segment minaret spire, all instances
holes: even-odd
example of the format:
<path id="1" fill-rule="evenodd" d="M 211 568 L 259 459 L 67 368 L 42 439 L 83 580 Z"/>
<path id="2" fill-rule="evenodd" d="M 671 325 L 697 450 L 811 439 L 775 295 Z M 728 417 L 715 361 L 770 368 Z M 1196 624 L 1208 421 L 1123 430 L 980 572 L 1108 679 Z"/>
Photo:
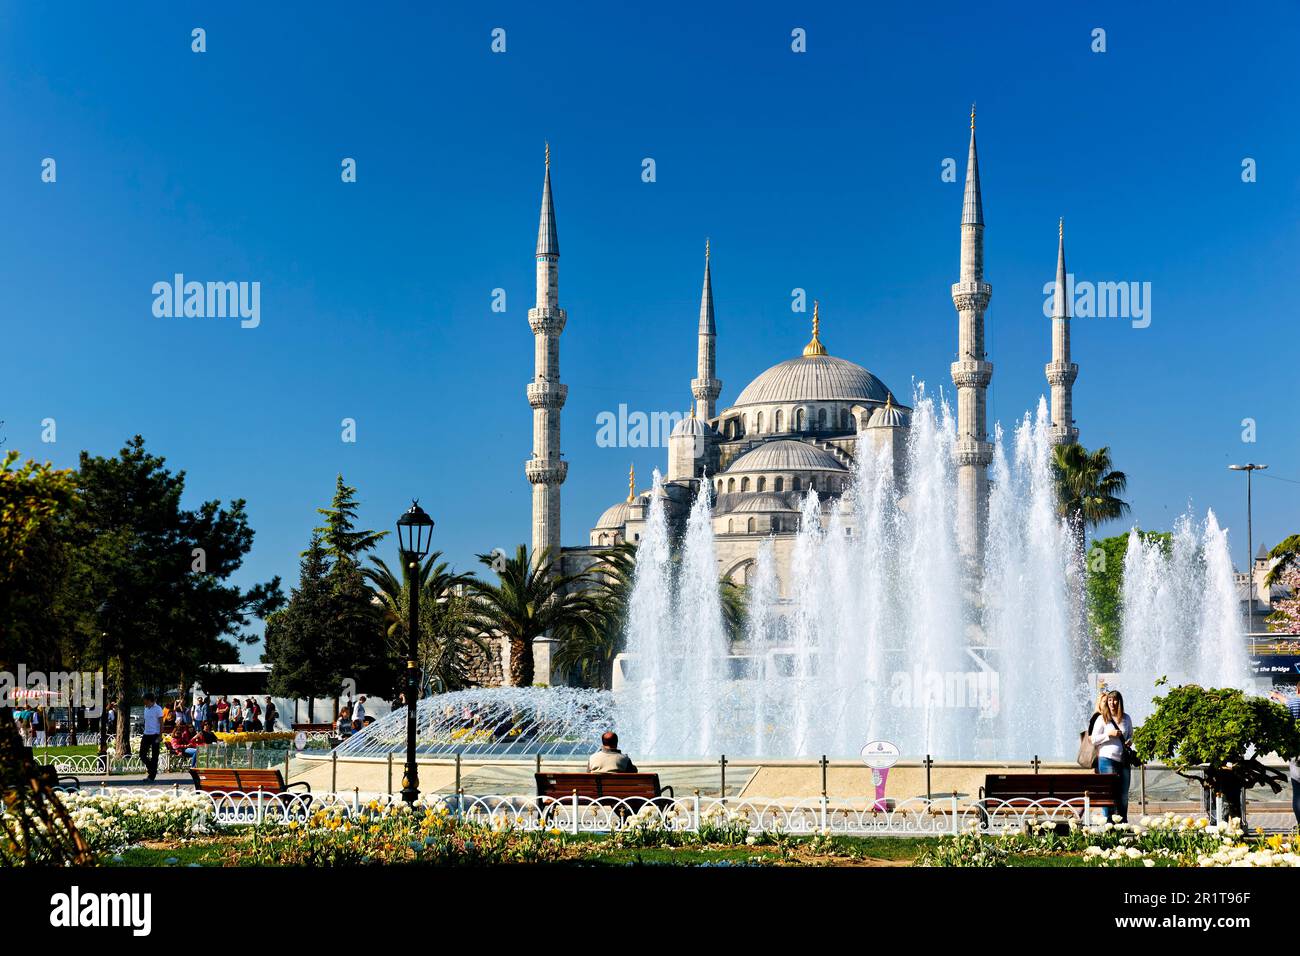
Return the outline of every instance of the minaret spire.
<path id="1" fill-rule="evenodd" d="M 634 462 L 630 466 L 628 476 L 628 495 L 626 501 L 630 504 L 635 502 L 635 473 Z"/>
<path id="2" fill-rule="evenodd" d="M 1051 391 L 1051 404 L 1052 440 L 1054 444 L 1067 444 L 1077 442 L 1079 433 L 1072 421 L 1072 386 L 1078 375 L 1078 365 L 1071 362 L 1070 335 L 1069 294 L 1065 261 L 1062 218 L 1058 224 L 1058 257 L 1053 298 L 1052 327 L 1052 360 L 1044 368 Z"/>
<path id="3" fill-rule="evenodd" d="M 720 394 L 722 383 L 716 376 L 716 329 L 713 297 L 711 283 L 710 244 L 706 237 L 705 264 L 698 330 L 697 359 L 697 377 L 691 381 L 692 394 L 695 400 L 696 416 L 707 423 L 716 416 L 716 402 Z"/>
<path id="4" fill-rule="evenodd" d="M 823 356 L 828 354 L 819 337 L 820 326 L 819 311 L 819 303 L 814 299 L 814 310 L 812 324 L 812 338 L 803 351 L 804 357 L 817 356 Z"/>
<path id="5" fill-rule="evenodd" d="M 991 295 L 991 286 L 983 280 L 983 236 L 984 224 L 975 128 L 975 107 L 972 103 L 967 173 L 963 200 L 959 281 L 952 286 L 952 298 L 959 317 L 958 354 L 950 369 L 958 397 L 957 443 L 954 450 L 958 473 L 958 543 L 962 553 L 975 560 L 982 555 L 988 488 L 987 468 L 992 459 L 992 446 L 987 439 L 987 390 L 994 369 L 986 357 L 984 345 L 984 317 Z"/>
<path id="6" fill-rule="evenodd" d="M 536 252 L 536 305 L 527 313 L 535 341 L 535 376 L 525 391 L 533 413 L 533 452 L 525 467 L 526 475 L 532 486 L 532 538 L 533 560 L 538 561 L 545 550 L 557 567 L 561 555 L 560 490 L 567 474 L 567 464 L 560 455 L 560 419 L 568 388 L 560 382 L 559 340 L 567 320 L 566 312 L 558 304 L 558 268 L 559 250 L 550 173 L 549 142 L 546 147 L 546 165 Z"/>

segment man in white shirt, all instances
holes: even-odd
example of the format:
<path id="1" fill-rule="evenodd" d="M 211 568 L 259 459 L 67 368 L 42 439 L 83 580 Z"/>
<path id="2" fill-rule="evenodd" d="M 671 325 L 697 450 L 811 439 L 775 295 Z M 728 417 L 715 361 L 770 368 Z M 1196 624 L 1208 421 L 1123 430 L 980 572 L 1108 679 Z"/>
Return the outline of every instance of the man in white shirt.
<path id="1" fill-rule="evenodd" d="M 352 711 L 353 720 L 360 720 L 364 722 L 366 697 L 365 695 L 360 695 L 355 706 Z"/>
<path id="2" fill-rule="evenodd" d="M 157 703 L 152 693 L 144 696 L 143 731 L 140 747 L 140 758 L 146 769 L 146 780 L 151 782 L 156 779 L 159 754 L 159 744 L 162 731 L 162 722 L 163 710 Z"/>

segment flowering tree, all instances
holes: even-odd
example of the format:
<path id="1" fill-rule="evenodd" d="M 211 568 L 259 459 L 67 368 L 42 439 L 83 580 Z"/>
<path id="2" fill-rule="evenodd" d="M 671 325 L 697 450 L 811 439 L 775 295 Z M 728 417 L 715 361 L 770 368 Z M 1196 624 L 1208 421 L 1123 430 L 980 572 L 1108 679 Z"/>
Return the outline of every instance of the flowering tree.
<path id="1" fill-rule="evenodd" d="M 1293 564 L 1276 577 L 1278 581 L 1290 589 L 1291 597 L 1274 602 L 1274 611 L 1266 620 L 1271 631 L 1287 634 L 1300 634 L 1300 566 Z"/>

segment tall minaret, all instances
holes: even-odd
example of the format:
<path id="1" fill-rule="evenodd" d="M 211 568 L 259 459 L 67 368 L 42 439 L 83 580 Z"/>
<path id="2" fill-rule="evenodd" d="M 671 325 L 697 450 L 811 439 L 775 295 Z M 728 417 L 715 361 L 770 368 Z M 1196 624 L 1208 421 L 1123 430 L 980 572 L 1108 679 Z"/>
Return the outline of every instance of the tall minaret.
<path id="1" fill-rule="evenodd" d="M 559 562 L 561 549 L 560 492 L 567 473 L 567 463 L 560 458 L 560 414 L 567 395 L 567 386 L 560 383 L 559 340 L 567 319 L 565 311 L 558 306 L 558 270 L 559 248 L 551 188 L 549 143 L 546 147 L 546 168 L 536 251 L 536 305 L 527 314 L 535 339 L 535 377 L 526 390 L 529 403 L 533 410 L 533 455 L 524 468 L 532 487 L 532 546 L 535 561 L 545 549 L 553 562 Z"/>
<path id="2" fill-rule="evenodd" d="M 991 296 L 991 286 L 983 281 L 983 218 L 975 130 L 975 108 L 972 104 L 968 161 L 961 225 L 961 252 L 959 281 L 952 286 L 951 295 L 959 317 L 958 357 L 951 367 L 951 373 L 958 397 L 958 420 L 955 453 L 958 476 L 957 522 L 959 548 L 964 555 L 975 559 L 982 556 L 988 485 L 987 467 L 992 459 L 992 446 L 987 440 L 986 415 L 986 394 L 993 370 L 992 363 L 986 361 L 984 342 L 984 314 Z"/>
<path id="3" fill-rule="evenodd" d="M 696 403 L 695 413 L 706 425 L 716 416 L 716 402 L 720 394 L 722 383 L 716 377 L 716 331 L 711 279 L 709 243 L 706 238 L 705 265 L 698 331 L 697 376 L 691 383 L 692 393 Z"/>
<path id="4" fill-rule="evenodd" d="M 1046 376 L 1051 388 L 1052 443 L 1057 444 L 1077 443 L 1079 432 L 1072 422 L 1072 385 L 1077 378 L 1078 366 L 1071 362 L 1070 337 L 1070 320 L 1063 236 L 1063 218 L 1058 225 L 1058 255 L 1052 317 L 1052 361 L 1045 366 Z"/>

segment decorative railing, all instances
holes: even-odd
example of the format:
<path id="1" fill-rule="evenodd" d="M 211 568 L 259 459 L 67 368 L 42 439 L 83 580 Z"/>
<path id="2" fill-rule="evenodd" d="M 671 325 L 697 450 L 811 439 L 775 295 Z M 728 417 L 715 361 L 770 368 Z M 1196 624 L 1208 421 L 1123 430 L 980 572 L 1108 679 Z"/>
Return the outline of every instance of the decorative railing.
<path id="1" fill-rule="evenodd" d="M 522 830 L 543 830 L 567 833 L 608 833 L 636 827 L 686 832 L 721 832 L 911 836 L 918 837 L 952 835 L 974 826 L 986 833 L 1022 830 L 1032 824 L 1096 825 L 1105 822 L 1105 813 L 1092 807 L 1087 799 L 964 803 L 955 798 L 928 800 L 918 798 L 887 805 L 815 798 L 794 800 L 692 796 L 679 798 L 633 798 L 595 803 L 579 797 L 551 798 L 528 795 L 489 795 L 437 794 L 421 799 L 419 808 L 444 809 L 467 821 Z M 400 805 L 399 798 L 359 792 L 325 794 L 216 791 L 198 794 L 178 785 L 172 788 L 83 787 L 80 792 L 127 797 L 161 797 L 172 793 L 207 802 L 213 821 L 220 824 L 286 823 L 307 821 L 318 809 L 352 818 L 376 806 Z"/>

